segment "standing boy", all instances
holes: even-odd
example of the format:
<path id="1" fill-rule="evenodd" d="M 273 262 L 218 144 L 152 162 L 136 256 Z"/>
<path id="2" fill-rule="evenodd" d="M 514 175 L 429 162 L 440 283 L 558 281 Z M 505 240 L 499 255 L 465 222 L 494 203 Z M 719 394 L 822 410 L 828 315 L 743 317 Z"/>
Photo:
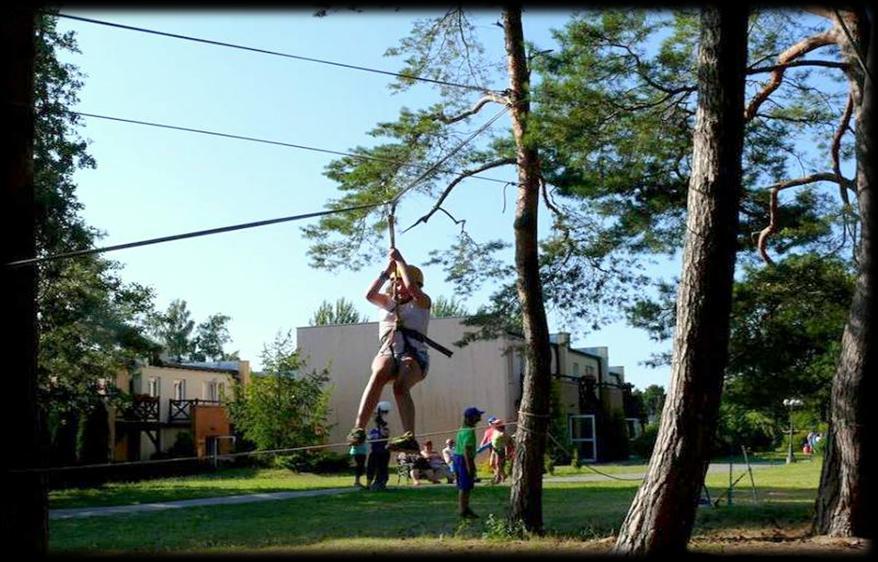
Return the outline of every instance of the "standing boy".
<path id="1" fill-rule="evenodd" d="M 475 407 L 467 407 L 463 415 L 463 425 L 458 432 L 455 441 L 454 466 L 459 494 L 459 516 L 463 518 L 475 518 L 479 517 L 469 507 L 471 491 L 474 486 L 476 471 L 475 459 L 476 449 L 476 441 L 475 426 L 481 420 L 481 416 L 484 412 Z"/>

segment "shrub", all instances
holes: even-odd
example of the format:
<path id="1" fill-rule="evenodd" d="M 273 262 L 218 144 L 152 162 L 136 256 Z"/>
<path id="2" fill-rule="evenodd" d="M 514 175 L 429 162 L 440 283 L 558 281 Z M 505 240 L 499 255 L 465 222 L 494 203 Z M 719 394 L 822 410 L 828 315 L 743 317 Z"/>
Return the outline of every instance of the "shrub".
<path id="1" fill-rule="evenodd" d="M 287 469 L 296 472 L 305 472 L 321 474 L 324 473 L 334 473 L 345 472 L 350 469 L 350 459 L 349 455 L 325 451 L 298 451 L 290 454 L 276 457 L 274 461 L 275 466 Z"/>
<path id="2" fill-rule="evenodd" d="M 633 454 L 643 459 L 648 459 L 650 458 L 656 442 L 658 430 L 658 423 L 651 423 L 646 426 L 641 434 L 630 442 L 630 449 Z"/>

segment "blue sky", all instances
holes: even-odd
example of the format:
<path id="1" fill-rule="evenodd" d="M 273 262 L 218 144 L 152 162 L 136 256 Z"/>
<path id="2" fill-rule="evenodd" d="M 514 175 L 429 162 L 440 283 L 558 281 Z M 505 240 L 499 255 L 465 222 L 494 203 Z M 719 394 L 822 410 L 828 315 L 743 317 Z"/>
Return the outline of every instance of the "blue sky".
<path id="1" fill-rule="evenodd" d="M 390 93 L 388 76 L 188 42 L 60 18 L 59 30 L 75 30 L 81 53 L 62 56 L 86 74 L 77 111 L 215 131 L 345 151 L 375 141 L 365 133 L 379 122 L 394 120 L 400 107 L 421 108 L 437 98 L 430 86 L 422 83 L 401 94 Z M 76 172 L 77 192 L 86 222 L 106 233 L 102 246 L 197 230 L 322 210 L 326 201 L 337 196 L 334 183 L 322 175 L 331 155 L 87 118 L 81 132 L 98 164 L 97 169 Z M 307 222 L 295 222 L 109 253 L 107 257 L 124 264 L 122 278 L 154 287 L 160 310 L 175 298 L 186 300 L 196 322 L 214 313 L 229 314 L 232 343 L 226 347 L 260 368 L 259 353 L 277 332 L 306 325 L 321 301 L 345 297 L 373 320 L 377 312 L 361 297 L 382 263 L 357 272 L 314 270 L 308 266 L 307 245 L 300 230 Z M 124 11 L 68 9 L 61 12 L 118 23 L 396 72 L 402 65 L 382 54 L 409 33 L 413 20 L 431 12 L 339 13 L 316 19 L 308 11 Z M 513 189 L 506 190 L 505 213 L 502 185 L 472 179 L 456 190 L 445 206 L 456 217 L 467 219 L 467 231 L 477 240 L 512 239 Z M 574 346 L 609 346 L 611 364 L 625 366 L 627 380 L 642 389 L 651 384 L 668 385 L 669 370 L 644 367 L 638 363 L 670 345 L 651 342 L 645 332 L 616 323 L 584 336 L 574 334 Z M 412 264 L 424 261 L 430 250 L 453 243 L 458 228 L 439 214 L 428 223 L 398 237 L 397 245 Z M 570 13 L 561 11 L 525 12 L 525 36 L 545 49 L 553 46 L 549 30 L 563 25 Z M 475 20 L 490 57 L 502 58 L 503 38 L 497 13 L 483 12 Z M 429 209 L 430 199 L 418 196 L 404 199 L 398 211 L 400 223 L 407 226 Z M 426 268 L 427 291 L 434 297 L 454 294 L 438 268 Z M 667 277 L 678 273 L 679 263 L 664 259 L 653 270 Z M 471 310 L 485 301 L 491 285 L 464 302 Z M 511 169 L 484 174 L 505 180 L 515 178 Z M 497 111 L 489 108 L 472 123 L 473 130 Z M 567 329 L 549 310 L 550 330 Z M 505 116 L 493 126 L 498 132 L 509 125 Z M 545 233 L 548 222 L 543 212 L 540 225 Z M 506 88 L 503 77 L 490 87 Z"/>

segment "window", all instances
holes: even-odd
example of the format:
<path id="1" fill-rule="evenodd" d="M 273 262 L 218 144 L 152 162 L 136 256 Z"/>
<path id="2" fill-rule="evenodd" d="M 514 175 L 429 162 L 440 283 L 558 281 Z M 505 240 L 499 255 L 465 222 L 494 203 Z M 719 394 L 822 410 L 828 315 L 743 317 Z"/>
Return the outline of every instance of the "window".
<path id="1" fill-rule="evenodd" d="M 580 375 L 580 366 L 578 363 L 574 363 L 573 366 L 573 376 L 575 377 L 579 377 Z"/>
<path id="2" fill-rule="evenodd" d="M 160 397 L 160 377 L 150 377 L 148 381 L 148 392 L 149 396 L 156 398 Z"/>
<path id="3" fill-rule="evenodd" d="M 217 382 L 211 381 L 206 383 L 205 388 L 204 399 L 210 401 L 218 401 L 218 387 Z"/>
<path id="4" fill-rule="evenodd" d="M 578 447 L 580 454 L 580 459 L 586 461 L 596 461 L 596 448 L 595 415 L 571 415 L 569 418 L 569 432 L 571 442 Z"/>
<path id="5" fill-rule="evenodd" d="M 174 400 L 184 400 L 186 397 L 186 382 L 184 378 L 180 380 L 174 380 Z"/>
<path id="6" fill-rule="evenodd" d="M 595 377 L 595 370 L 594 366 L 588 365 L 585 368 L 585 375 L 593 378 Z"/>
<path id="7" fill-rule="evenodd" d="M 218 386 L 218 400 L 224 400 L 225 398 L 225 384 L 224 382 L 220 382 L 217 386 Z"/>

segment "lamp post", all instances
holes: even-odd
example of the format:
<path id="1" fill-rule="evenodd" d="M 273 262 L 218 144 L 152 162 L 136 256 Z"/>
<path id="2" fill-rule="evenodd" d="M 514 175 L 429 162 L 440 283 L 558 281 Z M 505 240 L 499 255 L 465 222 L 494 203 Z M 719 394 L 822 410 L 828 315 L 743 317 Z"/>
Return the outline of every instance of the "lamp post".
<path id="1" fill-rule="evenodd" d="M 783 405 L 788 408 L 789 416 L 789 437 L 788 450 L 786 460 L 786 464 L 788 464 L 796 462 L 793 452 L 793 427 L 792 412 L 793 408 L 801 406 L 803 403 L 800 399 L 794 398 L 783 399 Z"/>

